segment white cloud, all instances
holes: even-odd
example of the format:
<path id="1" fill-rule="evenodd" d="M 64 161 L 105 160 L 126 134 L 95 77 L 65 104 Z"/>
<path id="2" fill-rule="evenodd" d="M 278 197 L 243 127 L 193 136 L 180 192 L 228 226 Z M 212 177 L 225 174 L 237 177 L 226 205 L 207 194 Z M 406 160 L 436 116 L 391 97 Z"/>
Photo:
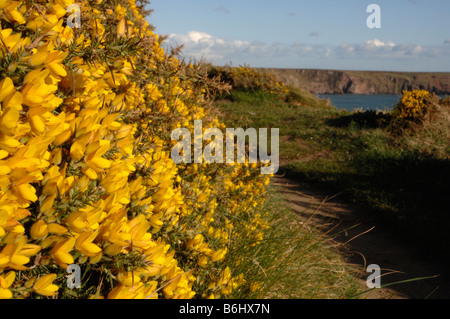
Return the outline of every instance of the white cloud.
<path id="1" fill-rule="evenodd" d="M 393 47 L 396 45 L 392 42 L 384 42 L 377 39 L 372 39 L 374 40 L 369 40 L 364 43 L 368 48 L 371 48 L 376 47 L 374 48 L 386 47 L 391 48 L 389 47 Z"/>
<path id="2" fill-rule="evenodd" d="M 397 44 L 391 41 L 383 41 L 379 39 L 372 39 L 359 43 L 350 44 L 346 43 L 337 46 L 310 44 L 295 42 L 290 44 L 282 43 L 267 43 L 256 41 L 250 42 L 216 37 L 204 32 L 191 31 L 185 34 L 171 34 L 166 41 L 166 46 L 175 46 L 184 44 L 183 54 L 188 58 L 192 57 L 198 60 L 203 58 L 216 64 L 225 64 L 232 61 L 234 65 L 247 63 L 253 66 L 255 61 L 267 64 L 279 65 L 288 60 L 314 59 L 321 61 L 334 58 L 342 60 L 355 59 L 371 61 L 396 60 L 445 57 L 450 55 L 450 46 L 444 44 L 433 46 L 424 46 L 416 44 L 403 43 Z"/>
<path id="3" fill-rule="evenodd" d="M 254 59 L 260 59 L 271 58 L 276 59 L 291 56 L 304 56 L 325 57 L 330 55 L 332 51 L 324 46 L 312 45 L 307 45 L 299 42 L 295 42 L 291 44 L 277 43 L 268 44 L 263 42 L 257 41 L 250 42 L 231 39 L 225 39 L 213 36 L 207 33 L 195 31 L 191 31 L 185 34 L 172 34 L 168 36 L 165 45 L 171 47 L 184 44 L 183 52 L 186 57 L 192 57 L 198 60 L 203 57 L 215 63 L 225 63 L 236 60 L 238 64 Z"/>
<path id="4" fill-rule="evenodd" d="M 203 57 L 209 60 L 226 59 L 230 57 L 235 52 L 243 51 L 252 47 L 248 42 L 237 40 L 227 40 L 220 38 L 211 36 L 211 35 L 203 32 L 191 31 L 185 34 L 170 34 L 166 41 L 166 45 L 173 46 L 184 45 L 183 51 L 186 56 L 190 56 L 198 60 Z"/>
<path id="5" fill-rule="evenodd" d="M 373 39 L 361 43 L 353 44 L 342 44 L 336 51 L 337 55 L 343 58 L 375 59 L 399 59 L 422 58 L 444 57 L 446 55 L 450 54 L 450 50 L 441 45 L 431 46 L 424 46 L 417 44 L 404 43 L 396 44 L 390 41 L 386 42 L 381 41 L 378 39 Z"/>

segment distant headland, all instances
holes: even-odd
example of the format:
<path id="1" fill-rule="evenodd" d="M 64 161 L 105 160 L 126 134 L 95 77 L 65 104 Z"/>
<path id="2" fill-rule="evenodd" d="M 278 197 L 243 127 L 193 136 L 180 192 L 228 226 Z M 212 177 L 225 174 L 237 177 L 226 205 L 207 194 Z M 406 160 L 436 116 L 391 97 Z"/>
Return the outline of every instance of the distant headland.
<path id="1" fill-rule="evenodd" d="M 371 71 L 352 71 L 332 70 L 310 69 L 286 69 L 264 68 L 258 68 L 258 70 L 263 70 L 277 75 L 279 79 L 289 85 L 306 89 L 315 94 L 401 94 L 405 90 L 423 89 L 441 95 L 446 95 L 450 94 L 450 73 L 405 72 Z"/>

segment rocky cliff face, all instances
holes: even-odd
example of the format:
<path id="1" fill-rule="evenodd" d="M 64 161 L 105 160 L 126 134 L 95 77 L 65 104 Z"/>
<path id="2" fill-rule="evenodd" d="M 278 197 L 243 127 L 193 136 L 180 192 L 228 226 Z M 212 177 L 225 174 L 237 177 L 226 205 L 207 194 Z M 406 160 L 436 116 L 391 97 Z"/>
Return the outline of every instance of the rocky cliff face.
<path id="1" fill-rule="evenodd" d="M 402 94 L 403 90 L 424 89 L 439 95 L 446 95 L 450 94 L 450 73 L 411 73 L 389 72 L 359 71 L 316 70 L 314 69 L 263 69 L 276 74 L 280 79 L 288 84 L 295 86 L 302 87 L 316 94 Z"/>

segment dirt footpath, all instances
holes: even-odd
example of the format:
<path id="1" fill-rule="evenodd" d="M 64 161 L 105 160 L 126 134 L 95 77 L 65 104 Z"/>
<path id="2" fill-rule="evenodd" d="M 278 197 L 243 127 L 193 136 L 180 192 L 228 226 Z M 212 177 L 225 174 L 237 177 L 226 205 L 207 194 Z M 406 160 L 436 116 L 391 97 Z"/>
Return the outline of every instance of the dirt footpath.
<path id="1" fill-rule="evenodd" d="M 378 222 L 360 207 L 346 203 L 333 194 L 327 194 L 309 185 L 298 182 L 283 176 L 277 175 L 272 180 L 273 185 L 279 190 L 289 207 L 305 221 L 333 235 L 337 248 L 351 268 L 353 268 L 360 278 L 362 286 L 367 289 L 366 283 L 367 277 L 371 274 L 366 272 L 367 266 L 371 264 L 378 264 L 382 270 L 381 285 L 416 278 L 436 276 L 435 278 L 393 285 L 387 288 L 376 289 L 365 295 L 364 298 L 375 299 L 450 299 L 450 290 L 449 277 L 443 274 L 444 269 L 437 264 L 420 258 L 415 252 L 414 247 L 396 238 L 394 232 Z"/>

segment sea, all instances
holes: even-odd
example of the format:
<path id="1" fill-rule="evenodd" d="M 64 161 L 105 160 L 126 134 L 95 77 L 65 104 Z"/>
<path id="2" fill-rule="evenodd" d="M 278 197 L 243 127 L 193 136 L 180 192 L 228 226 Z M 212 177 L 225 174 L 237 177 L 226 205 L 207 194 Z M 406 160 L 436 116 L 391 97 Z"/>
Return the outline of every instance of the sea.
<path id="1" fill-rule="evenodd" d="M 386 111 L 390 111 L 397 105 L 401 98 L 401 95 L 384 95 L 380 94 L 376 95 L 366 95 L 344 94 L 320 94 L 316 96 L 322 99 L 329 99 L 332 105 L 339 109 L 344 109 L 350 111 L 357 109 L 362 111 L 371 110 Z"/>

